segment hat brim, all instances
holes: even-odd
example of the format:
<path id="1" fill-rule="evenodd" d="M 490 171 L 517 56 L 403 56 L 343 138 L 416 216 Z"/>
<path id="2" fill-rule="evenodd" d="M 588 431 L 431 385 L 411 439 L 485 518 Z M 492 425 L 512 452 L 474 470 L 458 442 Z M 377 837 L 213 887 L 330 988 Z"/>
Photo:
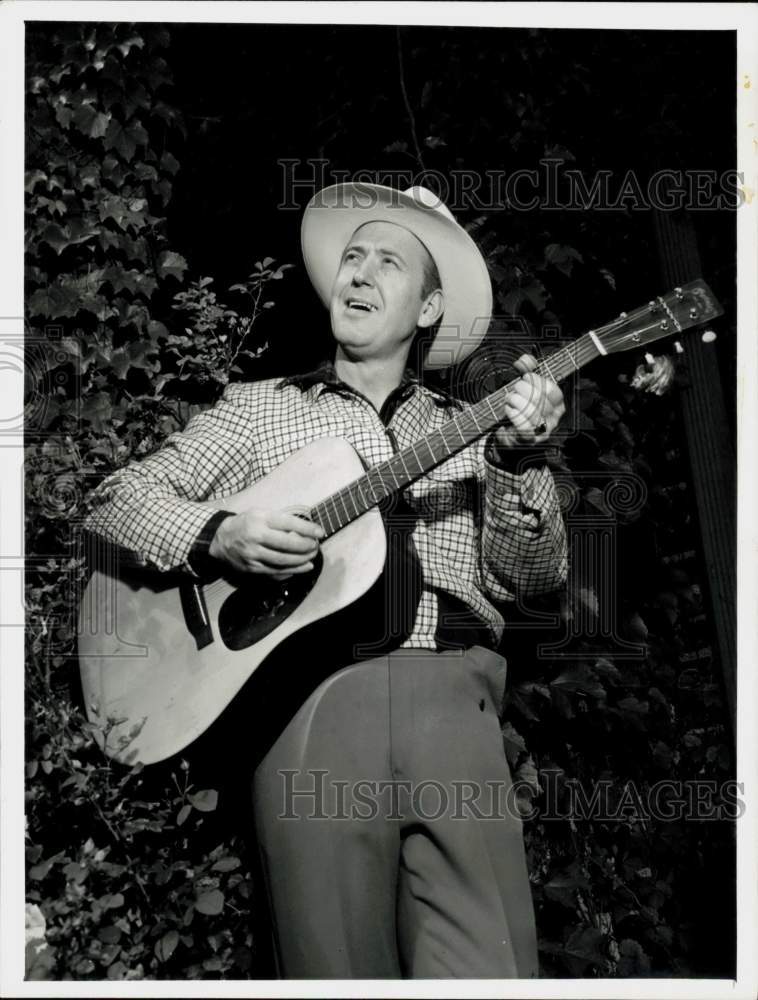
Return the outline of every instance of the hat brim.
<path id="1" fill-rule="evenodd" d="M 426 206 L 409 195 L 389 187 L 365 183 L 346 183 L 325 188 L 312 198 L 305 210 L 301 231 L 302 252 L 308 275 L 322 302 L 329 307 L 332 288 L 345 246 L 358 227 L 373 221 L 384 221 L 403 226 L 424 243 L 434 260 L 441 280 L 445 306 L 438 331 L 426 355 L 424 366 L 430 369 L 444 368 L 459 362 L 469 355 L 481 342 L 488 328 L 492 310 L 492 286 L 485 262 L 477 246 L 465 230 L 438 208 Z"/>

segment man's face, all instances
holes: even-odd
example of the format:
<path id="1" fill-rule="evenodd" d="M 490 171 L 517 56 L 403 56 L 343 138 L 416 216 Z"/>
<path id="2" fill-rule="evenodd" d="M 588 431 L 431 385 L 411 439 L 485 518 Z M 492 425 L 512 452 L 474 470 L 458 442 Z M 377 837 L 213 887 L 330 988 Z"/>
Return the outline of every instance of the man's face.
<path id="1" fill-rule="evenodd" d="M 358 228 L 345 248 L 331 292 L 330 313 L 334 337 L 348 355 L 357 358 L 389 358 L 406 349 L 418 326 L 429 326 L 425 299 L 421 297 L 425 279 L 425 262 L 431 260 L 425 247 L 410 231 L 396 224 L 384 222 L 370 222 Z"/>

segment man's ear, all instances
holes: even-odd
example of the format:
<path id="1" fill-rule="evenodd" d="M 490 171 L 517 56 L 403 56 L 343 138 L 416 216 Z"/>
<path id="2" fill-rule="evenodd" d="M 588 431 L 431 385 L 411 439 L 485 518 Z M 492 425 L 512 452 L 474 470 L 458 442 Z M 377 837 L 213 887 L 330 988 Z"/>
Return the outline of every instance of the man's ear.
<path id="1" fill-rule="evenodd" d="M 444 296 L 441 289 L 435 289 L 426 299 L 422 307 L 417 323 L 417 327 L 423 328 L 427 328 L 432 326 L 438 322 L 444 311 Z"/>

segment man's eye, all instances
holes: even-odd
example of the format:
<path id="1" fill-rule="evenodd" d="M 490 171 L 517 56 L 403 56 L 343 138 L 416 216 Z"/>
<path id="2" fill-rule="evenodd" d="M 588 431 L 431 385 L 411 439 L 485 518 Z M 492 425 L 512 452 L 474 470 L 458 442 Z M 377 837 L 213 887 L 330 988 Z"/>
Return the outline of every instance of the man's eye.
<path id="1" fill-rule="evenodd" d="M 387 264 L 391 264 L 393 266 L 397 266 L 397 263 L 395 259 L 390 257 L 387 257 L 383 258 L 383 263 Z"/>

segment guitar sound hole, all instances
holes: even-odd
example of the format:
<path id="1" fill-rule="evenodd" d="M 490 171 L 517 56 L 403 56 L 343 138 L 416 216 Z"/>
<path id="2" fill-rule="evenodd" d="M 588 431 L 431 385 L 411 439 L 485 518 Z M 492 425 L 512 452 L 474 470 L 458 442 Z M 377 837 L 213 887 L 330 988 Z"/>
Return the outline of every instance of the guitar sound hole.
<path id="1" fill-rule="evenodd" d="M 241 577 L 236 589 L 224 602 L 219 610 L 218 625 L 221 639 L 229 649 L 236 651 L 250 647 L 270 633 L 289 617 L 315 585 L 322 567 L 322 558 L 320 554 L 316 558 L 313 571 L 306 574 L 297 574 L 284 581 L 275 581 L 259 576 Z"/>

